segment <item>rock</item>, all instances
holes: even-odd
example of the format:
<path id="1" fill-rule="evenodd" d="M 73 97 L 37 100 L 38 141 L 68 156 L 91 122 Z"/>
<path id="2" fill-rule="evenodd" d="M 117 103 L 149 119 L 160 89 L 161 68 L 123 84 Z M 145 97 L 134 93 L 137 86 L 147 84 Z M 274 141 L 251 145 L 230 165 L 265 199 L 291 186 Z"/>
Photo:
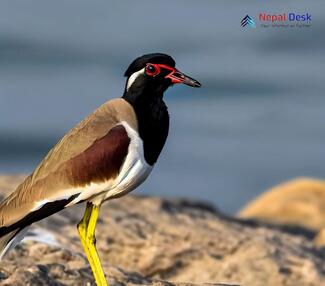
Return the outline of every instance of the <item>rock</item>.
<path id="1" fill-rule="evenodd" d="M 318 230 L 325 227 L 325 181 L 305 178 L 300 178 L 279 185 L 264 193 L 240 211 L 239 216 L 245 218 L 258 218 L 267 221 L 285 224 L 301 225 L 314 230 Z"/>
<path id="2" fill-rule="evenodd" d="M 314 240 L 315 245 L 318 247 L 324 247 L 325 245 L 325 228 L 321 229 L 323 230 L 320 230 Z"/>
<path id="3" fill-rule="evenodd" d="M 95 286 L 90 268 L 86 264 L 85 258 L 78 254 L 73 254 L 67 250 L 55 248 L 51 248 L 43 243 L 43 245 L 32 243 L 28 243 L 18 247 L 6 262 L 5 271 L 0 279 L 0 284 L 4 286 L 42 286 L 46 285 L 55 286 L 69 285 L 78 286 Z M 180 285 L 178 286 L 195 285 L 188 283 L 172 283 L 150 278 L 146 278 L 135 272 L 128 272 L 116 267 L 109 266 L 105 268 L 107 275 L 107 280 L 110 286 L 131 285 L 156 285 L 165 286 Z M 44 255 L 46 262 L 33 263 L 32 259 L 36 258 L 34 251 L 39 254 Z M 29 259 L 24 259 L 20 262 L 20 256 L 25 257 L 31 255 Z M 212 285 L 227 286 L 226 284 L 209 284 Z"/>
<path id="4" fill-rule="evenodd" d="M 310 285 L 325 285 L 325 249 L 316 249 L 308 236 L 308 232 L 302 229 L 299 233 L 249 221 L 228 217 L 219 213 L 210 206 L 202 203 L 180 200 L 171 200 L 156 198 L 129 196 L 103 204 L 97 229 L 97 245 L 110 285 L 184 285 L 221 282 L 231 284 L 254 286 L 267 285 L 287 286 Z M 31 241 L 21 244 L 2 261 L 1 267 L 0 285 L 92 285 L 92 276 L 83 253 L 77 236 L 76 225 L 81 218 L 84 206 L 80 205 L 63 211 L 32 226 L 32 233 L 47 232 L 52 239 L 46 239 L 50 244 Z M 21 178 L 0 177 L 0 188 L 6 192 L 14 186 Z"/>
<path id="5" fill-rule="evenodd" d="M 252 218 L 267 222 L 285 225 L 293 225 L 305 227 L 315 231 L 320 231 L 321 229 L 325 229 L 325 181 L 307 178 L 300 178 L 279 185 L 266 192 L 250 203 L 239 212 L 239 217 L 246 218 Z M 321 241 L 325 242 L 320 233 L 317 241 L 317 245 L 324 245 Z"/>

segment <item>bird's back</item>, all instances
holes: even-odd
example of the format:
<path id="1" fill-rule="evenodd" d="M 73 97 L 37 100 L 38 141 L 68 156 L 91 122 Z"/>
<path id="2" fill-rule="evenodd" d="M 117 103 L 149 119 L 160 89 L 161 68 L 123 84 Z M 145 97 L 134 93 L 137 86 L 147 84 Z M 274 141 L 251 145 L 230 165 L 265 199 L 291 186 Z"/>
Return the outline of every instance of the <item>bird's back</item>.
<path id="1" fill-rule="evenodd" d="M 19 227 L 19 223 L 29 215 L 41 207 L 47 202 L 51 208 L 45 212 L 49 215 L 49 211 L 55 212 L 63 207 L 74 198 L 66 194 L 66 190 L 71 188 L 82 187 L 83 183 L 77 175 L 79 166 L 73 166 L 77 159 L 79 163 L 87 164 L 83 155 L 84 152 L 93 146 L 120 122 L 125 121 L 133 128 L 137 130 L 137 122 L 135 114 L 130 104 L 122 99 L 115 99 L 107 102 L 101 106 L 72 129 L 53 147 L 31 175 L 27 177 L 23 183 L 0 204 L 0 236 L 9 231 L 8 227 L 14 228 Z M 91 173 L 95 176 L 96 172 Z M 115 133 L 120 131 L 115 130 Z"/>

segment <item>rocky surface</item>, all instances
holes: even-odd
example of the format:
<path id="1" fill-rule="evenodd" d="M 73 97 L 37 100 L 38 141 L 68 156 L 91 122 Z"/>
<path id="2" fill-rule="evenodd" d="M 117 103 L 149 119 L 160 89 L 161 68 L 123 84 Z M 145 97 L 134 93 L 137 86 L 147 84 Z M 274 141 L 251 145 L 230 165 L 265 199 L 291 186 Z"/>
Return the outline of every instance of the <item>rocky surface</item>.
<path id="1" fill-rule="evenodd" d="M 240 217 L 245 218 L 252 218 L 267 222 L 284 225 L 302 226 L 319 233 L 315 239 L 316 245 L 320 246 L 325 245 L 325 181 L 308 178 L 300 178 L 281 184 L 264 193 L 244 207 L 239 214 Z"/>
<path id="2" fill-rule="evenodd" d="M 318 230 L 325 227 L 325 181 L 307 178 L 299 178 L 279 185 L 262 194 L 257 198 L 242 209 L 239 215 L 245 218 L 258 218 L 266 221 L 284 224 L 289 224 L 305 226 L 311 229 Z"/>
<path id="3" fill-rule="evenodd" d="M 298 286 L 325 285 L 325 249 L 315 249 L 312 240 L 315 233 L 302 229 L 269 226 L 265 224 L 231 218 L 220 214 L 210 206 L 203 203 L 155 198 L 130 196 L 106 203 L 102 208 L 97 229 L 97 245 L 110 285 L 184 285 L 222 282 L 227 284 L 262 286 L 287 285 Z M 1 262 L 0 285 L 92 285 L 92 277 L 77 236 L 76 225 L 81 218 L 84 206 L 80 205 L 63 211 L 34 225 L 32 232 L 51 244 L 41 242 L 27 241 L 14 250 Z M 13 189 L 23 177 L 3 176 L 0 179 L 0 191 L 4 194 Z"/>

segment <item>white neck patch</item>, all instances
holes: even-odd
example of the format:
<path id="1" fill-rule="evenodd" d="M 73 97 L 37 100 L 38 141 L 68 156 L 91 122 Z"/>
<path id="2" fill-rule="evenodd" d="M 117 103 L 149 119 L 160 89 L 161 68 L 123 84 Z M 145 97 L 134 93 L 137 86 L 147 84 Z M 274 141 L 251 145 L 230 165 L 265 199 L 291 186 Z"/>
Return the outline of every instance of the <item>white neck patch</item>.
<path id="1" fill-rule="evenodd" d="M 142 69 L 138 71 L 133 73 L 129 78 L 127 84 L 126 90 L 128 91 L 129 89 L 137 78 L 142 75 L 144 74 L 145 70 L 145 68 Z"/>

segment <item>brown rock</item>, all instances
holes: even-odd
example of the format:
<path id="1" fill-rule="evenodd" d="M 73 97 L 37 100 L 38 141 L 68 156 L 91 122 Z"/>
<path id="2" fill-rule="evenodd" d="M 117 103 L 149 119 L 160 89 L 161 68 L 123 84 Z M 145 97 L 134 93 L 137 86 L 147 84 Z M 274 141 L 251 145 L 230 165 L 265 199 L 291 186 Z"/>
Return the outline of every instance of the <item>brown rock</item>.
<path id="1" fill-rule="evenodd" d="M 300 178 L 279 185 L 264 193 L 252 202 L 251 202 L 240 211 L 239 217 L 246 218 L 252 218 L 267 222 L 285 225 L 291 225 L 302 226 L 315 231 L 318 231 L 325 228 L 325 181 L 308 178 Z M 317 241 L 317 245 L 321 245 L 325 241 L 321 239 L 321 232 Z"/>
<path id="2" fill-rule="evenodd" d="M 264 285 L 291 286 L 325 285 L 325 250 L 315 249 L 312 242 L 302 233 L 298 235 L 275 228 L 223 216 L 207 205 L 195 202 L 128 196 L 108 203 L 102 206 L 97 231 L 97 245 L 110 285 L 172 285 L 162 281 L 171 281 L 175 284 L 186 283 L 214 283 L 219 280 L 225 283 L 257 286 Z M 82 216 L 83 206 L 75 206 L 34 225 L 33 231 L 45 229 L 54 236 L 60 247 L 37 242 L 24 243 L 9 254 L 2 263 L 2 276 L 0 285 L 86 285 L 93 280 L 77 236 L 76 225 Z"/>
<path id="3" fill-rule="evenodd" d="M 320 230 L 314 240 L 315 245 L 318 247 L 324 247 L 325 245 L 325 228 L 321 229 L 323 230 Z"/>
<path id="4" fill-rule="evenodd" d="M 240 211 L 239 216 L 245 218 L 258 218 L 266 221 L 275 222 L 283 224 L 291 224 L 304 226 L 314 230 L 318 230 L 325 227 L 325 181 L 306 178 L 300 178 L 279 185 L 266 192 L 250 203 Z"/>

